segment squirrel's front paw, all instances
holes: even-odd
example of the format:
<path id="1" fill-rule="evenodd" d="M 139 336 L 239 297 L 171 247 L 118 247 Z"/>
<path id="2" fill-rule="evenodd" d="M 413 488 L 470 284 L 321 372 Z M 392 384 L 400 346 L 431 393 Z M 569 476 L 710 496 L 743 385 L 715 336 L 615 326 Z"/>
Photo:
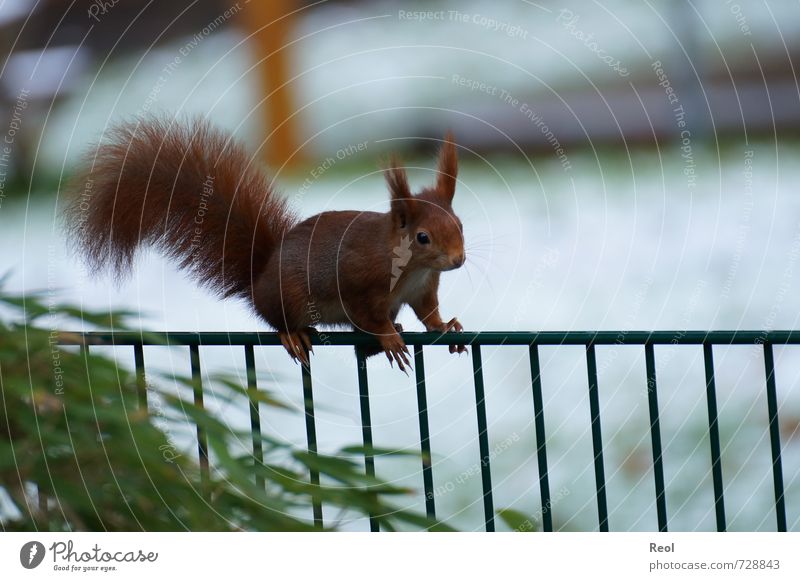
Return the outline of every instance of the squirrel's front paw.
<path id="1" fill-rule="evenodd" d="M 395 333 L 390 335 L 383 335 L 379 337 L 381 345 L 391 365 L 396 361 L 400 370 L 407 374 L 405 365 L 411 366 L 409 358 L 410 353 L 405 343 L 399 334 Z"/>
<path id="2" fill-rule="evenodd" d="M 451 331 L 456 332 L 463 332 L 463 327 L 456 317 L 454 317 L 448 322 L 441 325 L 437 328 L 431 330 L 436 330 L 443 333 Z M 467 351 L 466 345 L 449 345 L 449 353 L 463 353 Z"/>
<path id="3" fill-rule="evenodd" d="M 450 331 L 461 332 L 463 331 L 463 327 L 456 317 L 453 317 L 449 322 L 445 324 L 445 331 Z"/>

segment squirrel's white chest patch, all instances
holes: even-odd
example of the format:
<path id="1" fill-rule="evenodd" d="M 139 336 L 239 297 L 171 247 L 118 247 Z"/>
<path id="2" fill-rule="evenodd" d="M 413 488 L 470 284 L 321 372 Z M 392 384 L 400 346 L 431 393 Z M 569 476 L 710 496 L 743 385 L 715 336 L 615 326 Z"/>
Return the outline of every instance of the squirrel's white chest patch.
<path id="1" fill-rule="evenodd" d="M 391 290 L 393 297 L 393 304 L 397 307 L 412 300 L 425 290 L 429 284 L 432 271 L 428 270 L 416 270 L 418 271 L 402 272 Z"/>

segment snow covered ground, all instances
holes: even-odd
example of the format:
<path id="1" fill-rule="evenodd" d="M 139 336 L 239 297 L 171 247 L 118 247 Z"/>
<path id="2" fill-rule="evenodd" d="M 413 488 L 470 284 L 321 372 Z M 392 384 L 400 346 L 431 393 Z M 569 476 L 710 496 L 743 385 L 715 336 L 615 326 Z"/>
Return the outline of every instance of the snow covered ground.
<path id="1" fill-rule="evenodd" d="M 553 155 L 506 154 L 486 157 L 464 150 L 455 206 L 466 227 L 468 265 L 443 277 L 440 297 L 444 316 L 457 315 L 469 330 L 722 329 L 797 328 L 800 311 L 800 216 L 798 142 L 726 141 L 719 150 L 694 135 L 688 160 L 675 142 L 640 150 L 567 150 L 568 168 Z M 675 53 L 682 15 L 620 0 L 599 5 L 574 4 L 581 23 L 566 30 L 557 10 L 530 2 L 495 3 L 489 15 L 483 2 L 460 2 L 451 6 L 471 18 L 428 23 L 401 16 L 392 2 L 371 2 L 368 13 L 322 7 L 301 21 L 296 64 L 304 121 L 313 132 L 320 163 L 347 144 L 367 143 L 316 180 L 306 174 L 276 175 L 276 182 L 303 216 L 327 209 L 387 209 L 386 194 L 377 161 L 392 143 L 375 141 L 376 136 L 403 138 L 430 134 L 447 109 L 495 98 L 452 82 L 454 73 L 521 95 L 617 80 L 619 72 L 598 62 L 598 55 L 572 33 L 577 28 L 595 31 L 597 44 L 635 72 Z M 255 63 L 238 33 L 221 30 L 206 38 L 164 76 L 183 44 L 160 46 L 142 59 L 118 60 L 85 82 L 85 90 L 39 120 L 30 116 L 22 122 L 45 126 L 36 163 L 66 174 L 77 156 L 111 122 L 145 109 L 202 113 L 256 146 L 267 133 L 250 114 L 261 95 L 248 70 Z M 0 273 L 11 272 L 5 287 L 12 291 L 46 290 L 50 297 L 95 309 L 122 308 L 141 312 L 137 325 L 154 330 L 240 331 L 265 329 L 242 305 L 208 296 L 156 254 L 143 254 L 132 277 L 118 285 L 106 278 L 88 279 L 60 234 L 55 197 L 46 193 L 27 200 L 3 199 L 0 214 Z M 750 347 L 715 348 L 728 527 L 733 530 L 775 529 L 762 357 Z M 597 354 L 611 529 L 656 530 L 643 351 L 632 347 L 598 347 Z M 710 530 L 715 528 L 701 349 L 693 347 L 656 348 L 670 530 Z M 471 359 L 433 348 L 425 350 L 437 514 L 461 529 L 479 528 L 483 518 Z M 584 351 L 581 347 L 541 348 L 554 524 L 567 531 L 597 527 Z M 483 349 L 495 506 L 540 515 L 530 376 L 526 348 Z M 789 39 L 800 24 L 788 2 L 735 14 L 725 3 L 698 3 L 706 27 L 695 50 L 735 60 L 744 51 L 781 48 L 776 27 Z M 320 450 L 330 452 L 361 440 L 355 364 L 351 349 L 318 349 L 313 364 Z M 369 364 L 374 441 L 378 447 L 418 449 L 414 382 L 375 357 Z M 800 348 L 775 348 L 789 527 L 800 530 Z M 257 349 L 260 385 L 302 410 L 299 370 L 279 348 Z M 419 491 L 406 501 L 423 511 L 422 480 L 417 459 L 377 459 L 377 473 Z M 302 414 L 264 409 L 263 428 L 301 446 L 305 441 Z M 203 348 L 204 372 L 227 371 L 244 376 L 241 350 Z M 168 372 L 189 373 L 189 353 L 181 349 L 147 348 L 147 364 Z M 235 427 L 248 427 L 247 406 L 222 406 L 210 391 L 205 401 Z M 412 185 L 431 182 L 431 159 L 410 159 Z M 523 27 L 513 35 L 494 29 L 474 15 Z M 421 329 L 409 311 L 399 317 L 408 331 Z M 190 442 L 190 429 L 175 439 Z M 360 520 L 346 527 L 366 529 Z M 116 353 L 130 364 L 131 353 Z"/>
<path id="2" fill-rule="evenodd" d="M 575 155 L 568 173 L 556 162 L 497 157 L 483 160 L 465 155 L 455 205 L 464 222 L 468 246 L 468 266 L 443 276 L 441 300 L 444 315 L 458 315 L 468 330 L 733 329 L 796 328 L 800 305 L 797 259 L 800 254 L 800 200 L 796 196 L 798 144 L 784 144 L 778 152 L 767 143 L 729 144 L 719 159 L 698 147 L 698 181 L 689 188 L 677 146 L 631 154 Z M 107 278 L 89 279 L 69 252 L 54 218 L 54 198 L 36 197 L 29 203 L 4 201 L 2 217 L 0 271 L 12 271 L 6 287 L 12 290 L 46 289 L 55 297 L 97 309 L 117 307 L 139 310 L 143 328 L 162 330 L 259 330 L 265 327 L 237 302 L 222 302 L 199 290 L 170 264 L 151 252 L 142 255 L 134 275 L 119 286 Z M 716 349 L 726 499 L 730 529 L 772 529 L 774 524 L 762 357 L 749 346 Z M 654 529 L 655 521 L 643 353 L 635 347 L 599 347 L 597 353 L 611 520 L 614 529 Z M 689 347 L 656 348 L 671 529 L 714 528 L 701 349 Z M 564 497 L 552 508 L 556 525 L 571 530 L 595 526 L 594 484 L 584 353 L 580 347 L 542 348 L 542 368 L 552 488 Z M 426 352 L 435 483 L 439 513 L 455 525 L 473 529 L 481 522 L 480 483 L 470 359 L 432 348 Z M 484 348 L 488 408 L 496 507 L 511 507 L 533 513 L 539 509 L 530 377 L 525 348 Z M 321 449 L 328 452 L 361 440 L 353 353 L 347 348 L 319 349 L 313 363 Z M 369 361 L 375 445 L 415 449 L 418 444 L 414 383 L 378 357 Z M 297 198 L 304 176 L 280 184 L 306 216 L 327 209 L 388 207 L 380 175 L 356 167 L 328 174 Z M 800 503 L 800 437 L 792 431 L 800 420 L 800 349 L 777 348 L 777 372 L 784 441 L 784 466 L 789 508 Z M 262 386 L 301 407 L 299 371 L 279 348 L 258 349 Z M 266 410 L 264 428 L 302 446 L 304 434 L 301 415 Z M 377 459 L 378 472 L 421 491 L 421 476 L 415 460 Z M 225 370 L 243 374 L 243 355 L 239 350 L 205 348 L 205 371 Z M 188 354 L 179 349 L 150 348 L 146 353 L 148 364 L 181 373 L 188 373 Z M 219 409 L 233 426 L 247 427 L 246 407 Z M 432 177 L 426 168 L 411 172 L 411 184 L 422 185 Z M 408 330 L 421 329 L 409 311 L 399 317 Z M 430 168 L 430 160 L 413 160 L 413 165 Z M 796 529 L 799 515 L 790 512 L 789 521 Z M 413 501 L 422 507 L 421 492 Z"/>

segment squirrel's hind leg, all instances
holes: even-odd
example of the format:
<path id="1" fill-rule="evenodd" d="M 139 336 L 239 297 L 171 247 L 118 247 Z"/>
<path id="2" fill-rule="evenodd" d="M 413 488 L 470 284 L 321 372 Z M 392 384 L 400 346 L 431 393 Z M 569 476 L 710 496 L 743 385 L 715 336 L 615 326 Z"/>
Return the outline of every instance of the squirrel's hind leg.
<path id="1" fill-rule="evenodd" d="M 411 369 L 410 353 L 399 333 L 402 332 L 402 326 L 389 322 L 385 332 L 367 330 L 375 335 L 379 343 L 379 347 L 369 347 L 363 348 L 366 356 L 377 354 L 383 352 L 392 366 L 396 362 L 400 370 L 407 374 L 406 365 Z"/>
<path id="2" fill-rule="evenodd" d="M 370 345 L 361 347 L 362 351 L 367 358 L 383 353 L 384 353 L 384 349 L 377 341 L 375 345 Z M 403 333 L 403 328 L 401 324 L 395 322 L 394 326 L 395 330 L 399 333 Z M 356 347 L 356 351 L 360 348 Z"/>

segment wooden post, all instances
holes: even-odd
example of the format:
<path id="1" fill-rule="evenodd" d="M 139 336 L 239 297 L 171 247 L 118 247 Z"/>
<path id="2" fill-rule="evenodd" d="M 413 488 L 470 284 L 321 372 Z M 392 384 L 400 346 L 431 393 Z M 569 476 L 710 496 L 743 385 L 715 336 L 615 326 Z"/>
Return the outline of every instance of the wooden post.
<path id="1" fill-rule="evenodd" d="M 293 0 L 258 0 L 248 3 L 241 13 L 241 19 L 249 35 L 248 43 L 256 52 L 257 68 L 262 88 L 260 98 L 266 98 L 259 110 L 266 133 L 263 137 L 271 136 L 264 144 L 263 152 L 266 163 L 276 170 L 285 165 L 294 165 L 302 160 L 301 152 L 296 151 L 300 141 L 298 118 L 292 116 L 296 110 L 292 86 L 287 83 L 291 75 L 290 47 L 285 46 L 291 41 L 294 18 L 290 13 L 298 7 Z"/>

